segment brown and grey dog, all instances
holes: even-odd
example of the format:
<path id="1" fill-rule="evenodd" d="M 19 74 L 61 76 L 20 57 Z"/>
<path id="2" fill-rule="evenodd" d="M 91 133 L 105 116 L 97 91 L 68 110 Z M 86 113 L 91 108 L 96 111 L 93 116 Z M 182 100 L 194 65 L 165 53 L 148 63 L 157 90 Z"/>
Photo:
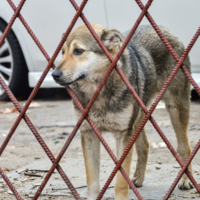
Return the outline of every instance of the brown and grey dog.
<path id="1" fill-rule="evenodd" d="M 158 93 L 169 76 L 176 63 L 151 26 L 140 26 L 135 33 L 119 60 L 117 64 L 126 76 L 146 106 L 150 105 L 152 101 Z M 86 107 L 109 67 L 110 63 L 108 59 L 85 25 L 82 25 L 71 32 L 62 49 L 63 53 L 62 60 L 52 75 L 57 83 L 64 85 L 70 85 L 73 90 L 84 107 Z M 128 89 L 115 70 L 111 74 L 90 111 L 89 114 L 97 127 L 101 132 L 112 132 L 116 139 L 117 156 L 119 159 L 124 150 L 144 117 L 142 110 Z M 190 83 L 180 69 L 163 96 L 178 142 L 177 150 L 183 161 L 186 161 L 191 151 L 187 131 L 189 116 L 190 94 Z M 81 139 L 86 169 L 88 192 L 88 200 L 95 200 L 100 190 L 99 176 L 100 166 L 100 142 L 88 123 L 84 121 L 81 127 Z M 144 128 L 136 141 L 136 149 L 138 158 L 134 175 L 132 179 L 136 186 L 141 186 L 144 180 L 149 148 L 149 145 Z M 112 56 L 115 57 L 126 37 L 128 33 L 123 34 L 114 29 L 105 29 L 101 26 L 93 23 L 92 26 Z M 115 187 L 115 200 L 128 200 L 129 188 L 127 183 L 119 171 L 118 171 Z M 167 28 L 160 26 L 160 28 L 178 55 L 181 56 L 184 50 L 182 42 L 172 33 Z M 189 189 L 193 187 L 187 176 L 185 174 L 179 182 L 179 188 L 184 189 Z M 122 165 L 126 172 L 130 175 L 130 165 L 132 157 L 132 148 Z M 74 103 L 74 109 L 78 119 L 82 114 Z M 184 63 L 190 72 L 190 62 L 188 56 Z M 192 173 L 192 167 L 190 163 L 189 169 Z"/>

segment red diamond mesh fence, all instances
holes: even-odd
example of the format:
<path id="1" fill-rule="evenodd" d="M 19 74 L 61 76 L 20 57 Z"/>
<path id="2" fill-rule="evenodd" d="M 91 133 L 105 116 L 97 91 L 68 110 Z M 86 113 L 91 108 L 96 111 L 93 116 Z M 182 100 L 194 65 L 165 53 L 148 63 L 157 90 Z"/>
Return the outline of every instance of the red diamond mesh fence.
<path id="1" fill-rule="evenodd" d="M 141 131 L 149 119 L 181 167 L 181 169 L 164 198 L 164 199 L 168 199 L 183 174 L 186 173 L 189 178 L 198 192 L 200 193 L 200 188 L 196 181 L 187 168 L 200 147 L 200 140 L 196 145 L 191 154 L 185 163 L 181 159 L 164 134 L 152 116 L 152 114 L 158 103 L 161 99 L 179 69 L 181 69 L 199 95 L 200 95 L 200 89 L 183 63 L 185 59 L 200 35 L 200 26 L 188 46 L 181 57 L 177 55 L 168 41 L 154 20 L 148 12 L 148 10 L 154 0 L 148 0 L 147 4 L 144 6 L 141 0 L 135 0 L 141 10 L 141 13 L 135 23 L 122 46 L 115 58 L 112 57 L 82 12 L 89 0 L 84 0 L 79 7 L 74 0 L 70 0 L 76 11 L 76 13 L 51 58 L 49 56 L 23 17 L 20 12 L 26 0 L 21 0 L 17 8 L 14 4 L 12 0 L 7 0 L 14 12 L 14 13 L 3 34 L 0 39 L 0 46 L 2 45 L 17 17 L 24 26 L 48 62 L 48 63 L 39 80 L 28 99 L 23 108 L 21 106 L 1 77 L 0 78 L 0 84 L 7 94 L 19 112 L 19 115 L 2 145 L 0 149 L 0 156 L 2 154 L 23 117 L 26 123 L 51 161 L 52 165 L 33 198 L 37 200 L 55 169 L 57 169 L 62 178 L 71 191 L 74 197 L 80 200 L 81 198 L 69 179 L 59 164 L 60 161 L 84 120 L 86 120 L 92 128 L 101 142 L 116 165 L 102 189 L 97 198 L 98 200 L 102 198 L 109 185 L 118 171 L 119 170 L 139 200 L 143 199 L 133 183 L 121 165 L 138 137 Z M 69 86 L 65 88 L 71 96 L 73 100 L 82 113 L 82 115 L 76 125 L 56 159 L 53 155 L 51 151 L 47 146 L 42 138 L 26 114 L 27 109 L 38 91 L 45 77 L 51 68 L 55 69 L 54 62 L 63 45 L 70 33 L 79 17 L 81 18 L 89 30 L 108 58 L 111 64 L 108 70 L 85 109 Z M 129 42 L 143 18 L 145 15 L 146 17 L 174 59 L 177 63 L 149 110 L 146 107 L 138 95 L 121 70 L 117 65 L 119 59 Z M 88 114 L 92 106 L 113 70 L 116 70 L 130 91 L 141 107 L 145 115 L 145 116 L 119 160 L 116 157 Z M 23 199 L 20 195 L 9 179 L 0 167 L 0 174 L 17 199 Z"/>

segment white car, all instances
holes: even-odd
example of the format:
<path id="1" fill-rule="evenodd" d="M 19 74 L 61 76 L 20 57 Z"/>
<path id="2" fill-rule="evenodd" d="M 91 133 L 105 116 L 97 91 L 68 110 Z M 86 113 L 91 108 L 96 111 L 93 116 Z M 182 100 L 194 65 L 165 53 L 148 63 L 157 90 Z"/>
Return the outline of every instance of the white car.
<path id="1" fill-rule="evenodd" d="M 16 19 L 9 34 L 0 49 L 0 75 L 5 81 L 15 95 L 17 96 L 21 93 L 26 91 L 27 87 L 34 87 L 48 63 L 18 18 Z M 46 50 L 51 58 L 61 38 L 62 33 L 66 30 L 74 16 L 76 11 L 68 0 L 27 0 L 24 5 L 21 11 L 22 15 Z M 200 24 L 200 15 L 199 11 L 200 5 L 200 1 L 178 0 L 174 1 L 170 0 L 166 0 L 158 1 L 154 0 L 149 10 L 149 12 L 155 20 L 157 24 L 167 27 L 179 37 L 183 42 L 187 46 L 195 33 Z M 135 1 L 131 0 L 121 1 L 123 0 L 89 0 L 83 12 L 87 18 L 91 23 L 97 23 L 102 25 L 107 28 L 115 28 L 124 32 L 132 27 L 139 15 L 141 11 Z M 200 41 L 197 41 L 190 54 L 192 69 L 192 76 L 200 86 L 200 58 L 199 54 L 200 48 Z M 0 33 L 1 35 L 13 14 L 13 10 L 6 0 L 0 0 Z M 46 88 L 61 87 L 55 83 L 49 72 L 41 87 Z M 5 92 L 0 85 L 0 100 L 5 100 L 8 98 Z M 145 16 L 141 24 L 149 24 Z M 75 27 L 83 23 L 80 18 L 76 23 Z M 56 65 L 61 57 L 60 53 L 55 62 Z M 19 0 L 12 0 L 17 7 Z M 82 0 L 76 0 L 79 6 Z"/>

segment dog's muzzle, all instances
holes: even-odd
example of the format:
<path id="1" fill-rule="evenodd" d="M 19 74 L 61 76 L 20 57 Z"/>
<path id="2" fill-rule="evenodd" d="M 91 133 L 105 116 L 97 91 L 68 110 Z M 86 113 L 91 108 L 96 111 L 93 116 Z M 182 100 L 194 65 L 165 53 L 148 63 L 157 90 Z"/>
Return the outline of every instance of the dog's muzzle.
<path id="1" fill-rule="evenodd" d="M 61 68 L 59 65 L 59 68 L 58 66 L 52 74 L 52 78 L 53 77 L 55 81 L 61 85 L 66 86 L 71 84 L 77 81 L 84 79 L 86 76 L 85 74 L 81 74 L 74 80 L 72 80 L 72 79 L 68 77 L 67 81 L 63 75 L 62 71 L 59 69 Z"/>
<path id="2" fill-rule="evenodd" d="M 59 81 L 62 76 L 62 73 L 59 68 L 60 67 L 56 68 L 56 69 L 52 74 L 53 77 L 56 82 L 60 82 Z"/>

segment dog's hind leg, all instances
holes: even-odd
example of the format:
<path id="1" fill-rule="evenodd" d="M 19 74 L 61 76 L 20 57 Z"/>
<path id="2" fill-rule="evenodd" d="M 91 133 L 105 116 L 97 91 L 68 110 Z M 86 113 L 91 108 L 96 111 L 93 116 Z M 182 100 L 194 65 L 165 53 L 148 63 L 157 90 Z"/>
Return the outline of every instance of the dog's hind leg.
<path id="1" fill-rule="evenodd" d="M 118 170 L 117 174 L 115 186 L 115 200 L 128 200 L 129 192 L 129 186 L 127 182 L 122 175 Z M 127 146 L 131 138 L 132 134 L 132 130 L 129 130 L 118 133 L 116 136 L 117 152 L 117 155 L 118 159 L 119 159 Z M 130 174 L 130 165 L 131 165 L 133 146 L 122 164 L 123 169 L 124 169 L 129 177 Z"/>
<path id="2" fill-rule="evenodd" d="M 177 149 L 177 151 L 181 158 L 183 162 L 185 162 L 189 156 L 191 152 L 191 149 L 189 141 L 188 136 L 187 130 L 189 121 L 189 109 L 190 105 L 189 94 L 190 91 L 185 90 L 187 91 L 183 91 L 182 95 L 180 96 L 172 93 L 168 91 L 167 90 L 165 96 L 164 94 L 164 99 L 166 103 L 166 107 L 170 115 L 171 120 L 174 130 L 176 134 L 178 144 Z M 186 174 L 184 174 L 179 182 L 178 188 L 186 190 L 193 188 L 193 186 Z M 188 165 L 188 169 L 192 174 L 192 164 L 190 163 L 189 167 Z"/>
<path id="3" fill-rule="evenodd" d="M 81 140 L 84 157 L 86 174 L 87 179 L 88 199 L 89 200 L 95 200 L 98 195 L 100 191 L 99 175 L 100 167 L 100 142 L 99 140 L 93 131 L 88 131 L 90 132 L 81 132 Z"/>
<path id="4" fill-rule="evenodd" d="M 149 144 L 149 143 L 146 136 L 145 129 L 143 129 L 138 137 L 136 141 L 136 145 L 137 159 L 136 169 L 132 180 L 136 187 L 141 187 L 145 177 L 145 172 L 148 158 Z"/>

